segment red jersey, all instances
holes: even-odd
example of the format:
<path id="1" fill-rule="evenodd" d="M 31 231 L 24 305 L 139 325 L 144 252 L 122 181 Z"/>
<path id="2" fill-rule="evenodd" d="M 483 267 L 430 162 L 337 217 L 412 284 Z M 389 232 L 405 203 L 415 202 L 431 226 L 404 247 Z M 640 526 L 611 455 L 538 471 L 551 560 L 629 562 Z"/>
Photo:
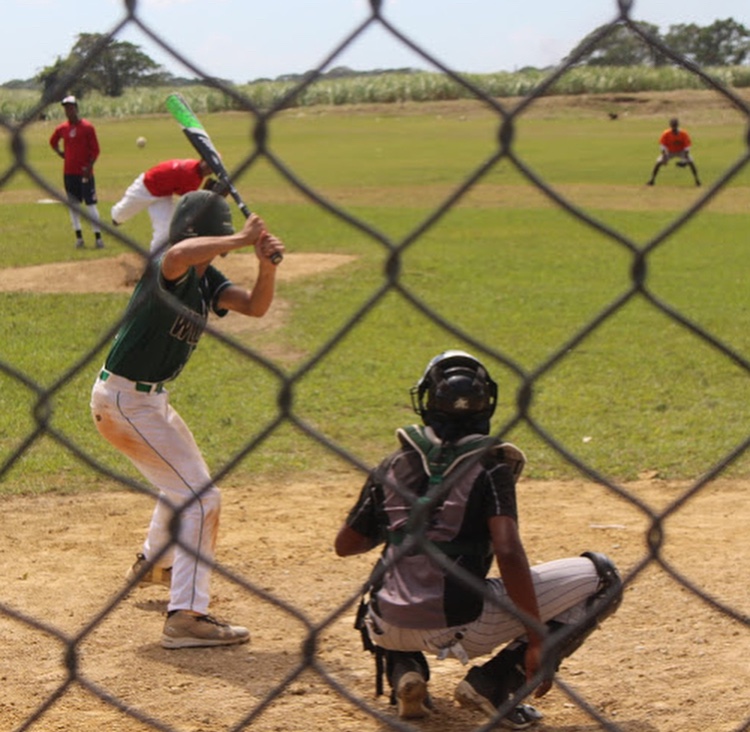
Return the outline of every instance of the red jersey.
<path id="1" fill-rule="evenodd" d="M 185 160 L 171 160 L 165 161 L 151 168 L 145 172 L 143 182 L 148 191 L 154 196 L 161 197 L 175 195 L 181 195 L 198 189 L 204 179 L 199 170 L 201 160 L 187 159 Z"/>
<path id="2" fill-rule="evenodd" d="M 85 119 L 80 119 L 75 123 L 66 120 L 55 128 L 49 142 L 52 148 L 57 152 L 59 140 L 63 140 L 64 162 L 64 175 L 80 175 L 93 176 L 93 166 L 99 155 L 100 150 L 94 126 Z"/>
<path id="3" fill-rule="evenodd" d="M 674 154 L 679 153 L 691 147 L 691 139 L 687 132 L 683 130 L 673 131 L 672 128 L 667 128 L 662 134 L 660 138 L 660 145 L 666 148 L 668 152 Z"/>

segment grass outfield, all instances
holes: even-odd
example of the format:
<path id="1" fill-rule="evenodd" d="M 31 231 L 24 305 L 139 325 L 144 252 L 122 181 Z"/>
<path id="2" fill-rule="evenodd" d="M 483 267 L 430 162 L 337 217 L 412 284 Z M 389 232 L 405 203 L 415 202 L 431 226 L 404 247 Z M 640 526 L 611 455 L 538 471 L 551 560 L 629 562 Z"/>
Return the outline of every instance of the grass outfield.
<path id="1" fill-rule="evenodd" d="M 535 426 L 596 471 L 619 481 L 650 471 L 671 479 L 695 479 L 748 438 L 745 405 L 749 395 L 746 270 L 750 176 L 743 168 L 692 222 L 660 241 L 676 217 L 746 153 L 747 120 L 724 105 L 697 101 L 694 96 L 631 110 L 611 122 L 602 104 L 542 99 L 516 125 L 513 150 L 517 159 L 598 224 L 594 229 L 543 195 L 508 158 L 497 162 L 444 215 L 429 218 L 468 179 L 496 157 L 500 121 L 478 105 L 463 103 L 292 110 L 272 121 L 268 145 L 276 160 L 352 222 L 316 205 L 264 158 L 242 173 L 238 188 L 294 253 L 346 253 L 357 259 L 337 270 L 279 284 L 278 294 L 285 307 L 281 326 L 234 339 L 268 357 L 281 374 L 295 378 L 293 406 L 299 425 L 285 424 L 266 439 L 264 431 L 277 415 L 278 375 L 245 360 L 239 352 L 207 335 L 172 391 L 172 401 L 186 419 L 214 470 L 238 456 L 249 439 L 262 443 L 240 463 L 230 480 L 247 481 L 249 475 L 340 469 L 344 463 L 304 431 L 309 427 L 367 466 L 393 447 L 393 429 L 414 419 L 407 392 L 431 356 L 445 348 L 483 346 L 501 389 L 495 426 L 528 452 L 530 477 L 570 477 L 580 473 L 518 417 L 516 397 L 524 376 L 536 375 L 529 414 Z M 0 326 L 0 464 L 5 466 L 0 490 L 11 492 L 94 488 L 102 479 L 50 436 L 39 436 L 17 460 L 13 456 L 48 412 L 34 409 L 35 386 L 47 389 L 71 373 L 52 397 L 50 426 L 63 438 L 115 470 L 135 475 L 95 432 L 88 409 L 90 385 L 127 298 L 124 294 L 40 294 L 3 292 Z M 128 249 L 108 234 L 106 250 L 74 252 L 67 212 L 59 205 L 37 203 L 50 196 L 20 170 L 2 188 L 2 268 L 115 257 Z M 171 117 L 158 116 L 95 121 L 103 151 L 96 178 L 102 217 L 138 172 L 163 159 L 194 155 Z M 655 188 L 644 186 L 656 156 L 658 135 L 675 112 L 694 137 L 694 154 L 705 186 L 695 188 L 688 172 L 671 166 L 661 171 Z M 244 115 L 227 112 L 202 118 L 228 165 L 237 167 L 251 149 L 252 129 Z M 735 362 L 640 295 L 628 299 L 635 250 L 658 243 L 647 259 L 646 291 L 735 351 Z M 38 122 L 24 133 L 25 161 L 58 188 L 62 165 L 46 144 L 54 123 Z M 386 286 L 389 247 L 405 244 L 397 288 Z M 129 236 L 147 243 L 151 231 L 144 213 L 121 229 Z M 605 308 L 622 305 L 581 342 L 572 342 Z M 740 458 L 730 473 L 747 476 L 750 465 Z M 9 165 L 9 144 L 1 144 L 0 171 Z M 427 316 L 425 306 L 452 325 L 450 329 Z M 312 360 L 328 344 L 332 349 L 319 363 Z M 149 140 L 142 150 L 134 145 L 140 134 Z"/>

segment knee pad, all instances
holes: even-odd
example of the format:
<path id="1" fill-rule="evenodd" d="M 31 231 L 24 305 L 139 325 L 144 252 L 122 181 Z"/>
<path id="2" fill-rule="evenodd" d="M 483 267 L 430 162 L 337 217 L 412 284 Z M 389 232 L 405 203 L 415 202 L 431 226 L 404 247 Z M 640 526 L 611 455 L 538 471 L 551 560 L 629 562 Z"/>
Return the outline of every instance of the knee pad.
<path id="1" fill-rule="evenodd" d="M 585 552 L 581 556 L 588 558 L 593 564 L 600 578 L 600 586 L 596 593 L 589 599 L 588 606 L 598 608 L 595 617 L 597 622 L 605 619 L 613 614 L 621 604 L 623 592 L 621 578 L 615 565 L 605 554 L 594 552 Z"/>
<path id="2" fill-rule="evenodd" d="M 613 614 L 621 602 L 622 598 L 622 582 L 614 563 L 604 554 L 592 552 L 585 552 L 582 556 L 590 560 L 594 566 L 600 579 L 600 585 L 596 592 L 587 600 L 587 610 L 588 618 L 572 631 L 570 627 L 556 621 L 548 621 L 547 626 L 551 635 L 550 639 L 553 644 L 553 652 L 555 659 L 555 669 L 563 659 L 573 654 L 597 628 L 600 622 Z M 562 639 L 555 636 L 563 635 Z"/>

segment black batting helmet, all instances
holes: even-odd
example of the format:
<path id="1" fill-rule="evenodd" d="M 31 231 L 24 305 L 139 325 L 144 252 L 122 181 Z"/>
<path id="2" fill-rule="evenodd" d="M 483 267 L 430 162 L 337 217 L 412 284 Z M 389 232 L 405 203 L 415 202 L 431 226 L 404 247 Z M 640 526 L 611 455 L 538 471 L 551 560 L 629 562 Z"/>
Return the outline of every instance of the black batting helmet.
<path id="1" fill-rule="evenodd" d="M 201 236 L 222 236 L 234 233 L 231 211 L 228 203 L 223 197 L 210 190 L 196 190 L 183 195 L 178 201 L 170 223 L 169 234 L 169 243 L 174 244 L 187 238 Z"/>
<path id="2" fill-rule="evenodd" d="M 449 350 L 438 355 L 429 362 L 421 379 L 411 390 L 412 406 L 425 423 L 438 431 L 451 424 L 465 434 L 472 432 L 488 434 L 490 419 L 495 411 L 497 400 L 497 386 L 481 362 L 466 352 L 457 350 Z"/>

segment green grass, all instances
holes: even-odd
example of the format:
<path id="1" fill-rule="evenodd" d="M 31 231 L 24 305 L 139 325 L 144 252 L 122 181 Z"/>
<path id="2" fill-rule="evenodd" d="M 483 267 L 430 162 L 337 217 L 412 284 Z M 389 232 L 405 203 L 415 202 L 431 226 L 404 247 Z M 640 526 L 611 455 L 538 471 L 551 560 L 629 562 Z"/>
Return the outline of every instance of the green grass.
<path id="1" fill-rule="evenodd" d="M 745 120 L 735 112 L 700 110 L 700 126 L 691 128 L 704 189 L 695 189 L 687 172 L 668 167 L 653 190 L 645 187 L 665 117 L 634 116 L 612 123 L 590 109 L 535 110 L 517 121 L 513 154 L 570 202 L 626 241 L 602 234 L 541 195 L 509 159 L 500 159 L 452 209 L 414 236 L 465 179 L 498 153 L 499 120 L 478 105 L 416 109 L 290 110 L 273 121 L 267 149 L 303 183 L 354 220 L 356 225 L 316 206 L 267 159 L 260 159 L 241 176 L 239 188 L 294 253 L 348 253 L 357 260 L 333 272 L 280 282 L 277 294 L 289 307 L 280 328 L 235 337 L 238 344 L 266 355 L 293 384 L 293 414 L 304 426 L 369 466 L 394 446 L 394 428 L 414 420 L 407 393 L 430 357 L 444 348 L 463 347 L 482 353 L 501 386 L 495 426 L 526 450 L 532 477 L 571 477 L 578 471 L 535 431 L 537 427 L 593 469 L 620 481 L 654 469 L 667 478 L 696 479 L 748 437 L 744 410 L 750 386 L 748 371 L 634 291 L 632 251 L 653 243 L 675 218 L 744 153 Z M 16 492 L 94 488 L 107 481 L 50 434 L 41 434 L 17 460 L 13 456 L 39 425 L 46 426 L 116 472 L 138 476 L 98 435 L 88 412 L 88 395 L 108 339 L 128 300 L 124 294 L 0 293 L 0 465 L 6 465 L 1 491 Z M 279 377 L 208 334 L 172 390 L 172 401 L 191 426 L 214 471 L 241 454 L 250 441 L 262 440 L 228 479 L 242 483 L 253 476 L 338 470 L 344 463 L 297 425 L 286 423 L 266 439 L 260 439 L 277 414 Z M 750 180 L 744 169 L 697 218 L 658 244 L 647 258 L 646 291 L 746 358 L 750 346 L 746 325 L 750 304 L 745 279 Z M 0 195 L 4 226 L 2 268 L 113 257 L 127 249 L 109 234 L 105 251 L 74 252 L 66 209 L 36 202 L 46 197 L 23 171 L 9 177 Z M 102 216 L 140 170 L 162 159 L 193 155 L 175 123 L 164 115 L 96 120 L 103 151 L 96 175 Z M 203 120 L 229 165 L 239 165 L 252 151 L 252 121 L 239 113 L 207 114 Z M 27 164 L 58 188 L 62 166 L 46 144 L 54 122 L 36 122 L 23 132 Z M 387 288 L 386 265 L 391 248 L 402 247 L 399 289 Z M 517 397 L 525 379 L 531 382 L 530 422 L 519 421 Z M 127 235 L 146 242 L 151 232 L 144 214 L 122 228 Z M 570 343 L 622 297 L 622 305 L 571 348 Z M 459 333 L 450 333 L 409 298 L 448 320 Z M 10 165 L 9 146 L 0 142 L 0 172 Z M 740 459 L 729 472 L 747 477 L 750 466 Z M 372 300 L 366 315 L 351 324 L 352 316 Z M 133 144 L 139 134 L 149 138 L 143 151 Z M 34 409 L 49 396 L 52 410 Z"/>

